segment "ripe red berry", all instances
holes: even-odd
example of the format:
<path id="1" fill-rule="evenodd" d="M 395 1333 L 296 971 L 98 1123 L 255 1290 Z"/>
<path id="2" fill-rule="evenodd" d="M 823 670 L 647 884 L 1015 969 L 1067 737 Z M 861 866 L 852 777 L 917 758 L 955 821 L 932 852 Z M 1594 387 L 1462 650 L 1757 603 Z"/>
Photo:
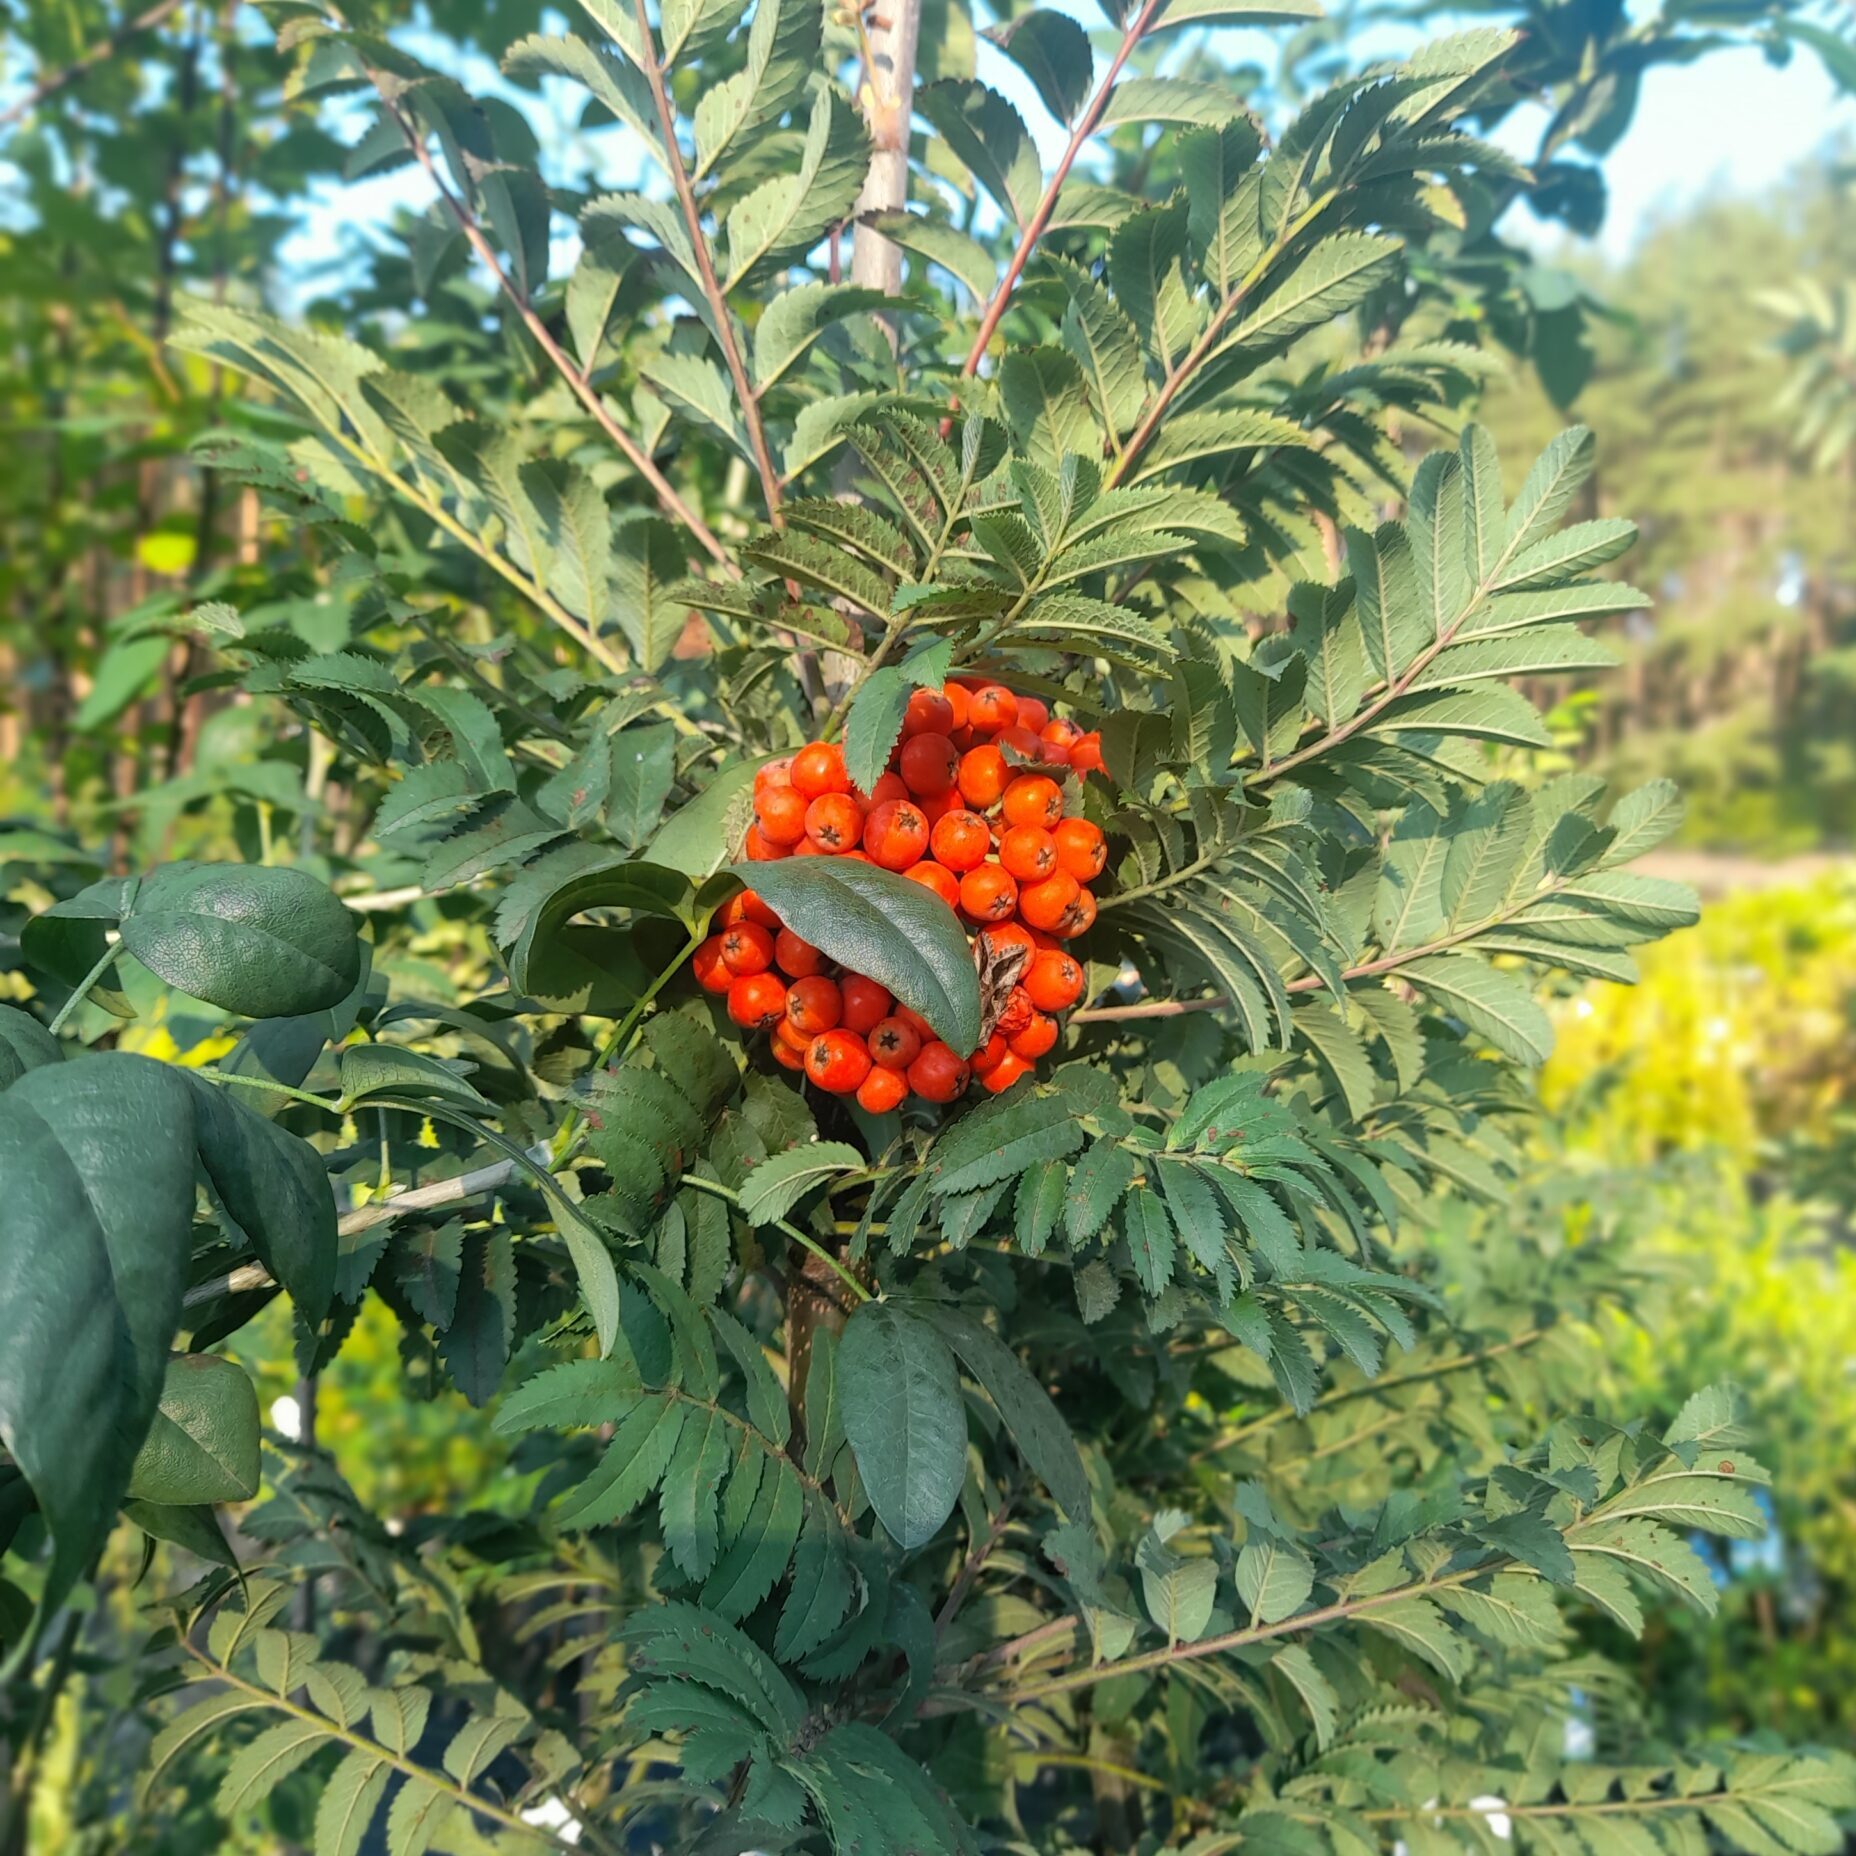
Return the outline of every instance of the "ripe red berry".
<path id="1" fill-rule="evenodd" d="M 863 824 L 862 846 L 875 864 L 893 871 L 901 871 L 921 860 L 927 853 L 930 837 L 928 823 L 921 810 L 911 802 L 890 800 L 875 806 Z"/>
<path id="2" fill-rule="evenodd" d="M 1019 702 L 1014 693 L 998 684 L 988 684 L 973 693 L 968 706 L 968 724 L 983 733 L 994 734 L 1017 723 L 1019 715 Z"/>
<path id="3" fill-rule="evenodd" d="M 1001 865 L 986 863 L 964 874 L 960 883 L 960 904 L 969 917 L 978 922 L 1002 921 L 1013 913 L 1019 898 L 1018 887 L 1011 875 Z"/>
<path id="4" fill-rule="evenodd" d="M 720 910 L 717 918 L 720 925 L 726 927 L 742 922 L 755 923 L 776 933 L 781 926 L 780 917 L 758 893 L 750 889 L 744 889 L 731 898 Z"/>
<path id="5" fill-rule="evenodd" d="M 1036 941 L 1032 933 L 1017 921 L 1005 921 L 984 928 L 979 937 L 996 960 L 1015 947 L 1022 946 L 1036 955 Z"/>
<path id="6" fill-rule="evenodd" d="M 777 1036 L 770 1043 L 769 1048 L 775 1060 L 785 1069 L 804 1074 L 804 1051 L 794 1047 L 781 1038 Z"/>
<path id="7" fill-rule="evenodd" d="M 1051 720 L 1048 706 L 1041 699 L 1021 695 L 1018 699 L 1017 724 L 1040 734 Z"/>
<path id="8" fill-rule="evenodd" d="M 898 766 L 900 774 L 911 794 L 932 796 L 947 792 L 955 785 L 959 759 L 950 739 L 945 734 L 920 734 L 903 741 Z"/>
<path id="9" fill-rule="evenodd" d="M 740 921 L 725 929 L 722 936 L 722 958 L 731 973 L 738 977 L 762 973 L 773 964 L 774 939 L 767 929 L 752 921 Z"/>
<path id="10" fill-rule="evenodd" d="M 1008 1040 L 1011 1052 L 1030 1063 L 1049 1052 L 1056 1044 L 1058 1037 L 1058 1025 L 1054 1018 L 1042 1012 L 1034 1012 L 1026 1026 Z"/>
<path id="11" fill-rule="evenodd" d="M 840 982 L 842 1009 L 841 1023 L 846 1030 L 862 1035 L 867 1033 L 891 1012 L 894 1001 L 887 989 L 865 976 L 845 973 Z"/>
<path id="12" fill-rule="evenodd" d="M 786 928 L 781 928 L 775 938 L 774 963 L 784 973 L 794 980 L 820 973 L 825 960 L 820 951 Z"/>
<path id="13" fill-rule="evenodd" d="M 792 785 L 809 800 L 831 793 L 850 794 L 851 784 L 841 747 L 835 743 L 811 743 L 793 757 L 790 775 Z"/>
<path id="14" fill-rule="evenodd" d="M 1082 886 L 1065 871 L 1059 870 L 1052 875 L 1021 890 L 1018 905 L 1020 917 L 1029 927 L 1062 934 L 1076 919 Z"/>
<path id="15" fill-rule="evenodd" d="M 985 812 L 1000 800 L 1010 776 L 1004 756 L 996 746 L 982 743 L 961 756 L 958 767 L 958 787 L 962 798 L 976 811 Z"/>
<path id="16" fill-rule="evenodd" d="M 857 848 L 865 822 L 861 809 L 848 793 L 827 793 L 811 800 L 806 811 L 806 837 L 826 853 L 838 854 Z"/>
<path id="17" fill-rule="evenodd" d="M 1071 748 L 1070 765 L 1080 775 L 1107 772 L 1101 749 L 1101 736 L 1099 731 L 1091 731 L 1081 735 Z"/>
<path id="18" fill-rule="evenodd" d="M 717 994 L 727 993 L 736 977 L 727 967 L 722 954 L 722 935 L 716 934 L 707 938 L 697 949 L 692 958 L 692 970 L 699 985 L 706 991 Z"/>
<path id="19" fill-rule="evenodd" d="M 958 906 L 959 896 L 958 879 L 950 869 L 935 861 L 922 861 L 903 871 L 905 877 L 929 889 L 951 908 Z"/>
<path id="20" fill-rule="evenodd" d="M 1055 781 L 1044 775 L 1018 775 L 1006 788 L 1002 801 L 1002 811 L 1008 825 L 1035 825 L 1051 830 L 1061 818 L 1063 813 L 1062 791 Z"/>
<path id="21" fill-rule="evenodd" d="M 805 834 L 806 800 L 794 787 L 787 785 L 758 794 L 755 803 L 756 818 L 763 833 L 773 843 L 784 846 L 796 844 Z"/>
<path id="22" fill-rule="evenodd" d="M 749 826 L 744 843 L 744 857 L 751 862 L 768 862 L 781 860 L 793 853 L 794 848 L 803 848 L 803 839 L 799 847 L 789 847 L 774 843 L 756 823 Z"/>
<path id="23" fill-rule="evenodd" d="M 942 695 L 950 706 L 951 720 L 947 731 L 950 735 L 969 726 L 969 714 L 970 692 L 962 685 L 952 682 L 943 686 Z"/>
<path id="24" fill-rule="evenodd" d="M 971 1074 L 969 1064 L 943 1042 L 937 1040 L 926 1044 L 908 1068 L 907 1077 L 910 1090 L 931 1102 L 946 1103 L 955 1100 L 965 1091 Z"/>
<path id="25" fill-rule="evenodd" d="M 1073 939 L 1085 933 L 1095 922 L 1098 911 L 1098 904 L 1091 890 L 1085 886 L 1079 886 L 1077 897 L 1066 913 L 1065 921 L 1056 932 L 1063 940 Z"/>
<path id="26" fill-rule="evenodd" d="M 908 1088 L 906 1078 L 901 1071 L 892 1068 L 872 1067 L 857 1088 L 856 1099 L 861 1107 L 871 1114 L 885 1113 L 897 1108 L 907 1096 Z"/>
<path id="27" fill-rule="evenodd" d="M 1106 841 L 1101 829 L 1087 819 L 1067 818 L 1060 821 L 1053 832 L 1059 866 L 1082 883 L 1088 883 L 1101 873 L 1106 864 L 1107 852 Z"/>
<path id="28" fill-rule="evenodd" d="M 828 1031 L 839 1025 L 842 1015 L 842 1002 L 839 986 L 832 980 L 821 975 L 798 979 L 788 990 L 786 1005 L 786 1020 L 801 1031 L 815 1035 Z"/>
<path id="29" fill-rule="evenodd" d="M 922 1048 L 923 1040 L 917 1031 L 900 1017 L 890 1016 L 879 1021 L 868 1033 L 867 1044 L 874 1063 L 881 1067 L 901 1072 L 908 1068 Z"/>
<path id="30" fill-rule="evenodd" d="M 958 875 L 975 868 L 984 861 L 990 848 L 990 837 L 985 820 L 975 812 L 962 808 L 949 809 L 934 825 L 931 834 L 932 855 L 945 869 Z"/>
<path id="31" fill-rule="evenodd" d="M 778 977 L 768 972 L 760 972 L 735 978 L 729 989 L 727 1000 L 728 1016 L 747 1031 L 768 1028 L 778 1023 L 785 1013 L 786 987 Z"/>
<path id="32" fill-rule="evenodd" d="M 996 1029 L 986 1041 L 970 1058 L 970 1066 L 974 1075 L 983 1079 L 1008 1055 L 1007 1039 Z"/>
<path id="33" fill-rule="evenodd" d="M 920 734 L 950 734 L 955 724 L 955 707 L 942 692 L 924 688 L 915 690 L 909 697 L 902 726 L 902 734 L 905 739 Z"/>
<path id="34" fill-rule="evenodd" d="M 990 1093 L 998 1094 L 1009 1088 L 1020 1079 L 1031 1072 L 1032 1064 L 1008 1048 L 999 1063 L 982 1078 L 983 1087 Z"/>
<path id="35" fill-rule="evenodd" d="M 1001 865 L 1021 883 L 1036 884 L 1052 875 L 1058 868 L 1058 850 L 1054 836 L 1040 825 L 1014 825 L 1002 835 L 999 854 Z"/>
<path id="36" fill-rule="evenodd" d="M 848 1094 L 856 1090 L 872 1069 L 870 1054 L 862 1039 L 842 1028 L 823 1032 L 808 1048 L 805 1058 L 806 1074 L 811 1081 L 829 1093 Z"/>
<path id="37" fill-rule="evenodd" d="M 1085 971 L 1079 962 L 1067 952 L 1059 948 L 1036 953 L 1025 975 L 1024 986 L 1034 1005 L 1043 1012 L 1051 1013 L 1067 1009 L 1081 999 L 1086 983 Z"/>

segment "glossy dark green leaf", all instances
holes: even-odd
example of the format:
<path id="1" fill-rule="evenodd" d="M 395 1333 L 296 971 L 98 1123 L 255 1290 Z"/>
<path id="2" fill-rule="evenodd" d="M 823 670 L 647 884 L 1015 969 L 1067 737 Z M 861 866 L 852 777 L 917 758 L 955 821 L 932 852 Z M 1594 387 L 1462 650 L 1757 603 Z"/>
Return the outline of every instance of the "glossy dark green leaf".
<path id="1" fill-rule="evenodd" d="M 844 1428 L 871 1504 L 884 1527 L 907 1550 L 931 1541 L 953 1510 L 966 1472 L 966 1423 L 953 1356 L 934 1328 L 905 1309 L 871 1301 L 859 1307 L 844 1327 L 837 1353 L 837 1390 L 842 1403 Z"/>
<path id="2" fill-rule="evenodd" d="M 324 884 L 300 869 L 217 864 L 178 863 L 164 866 L 143 879 L 126 898 L 120 926 L 123 947 L 173 987 L 221 1008 L 260 1019 L 333 1008 L 349 993 L 359 974 L 359 945 L 353 916 Z"/>
<path id="3" fill-rule="evenodd" d="M 954 911 L 921 885 L 884 869 L 843 858 L 817 857 L 733 866 L 735 874 L 756 890 L 796 933 L 850 970 L 876 980 L 923 1017 L 952 1048 L 964 1056 L 980 1042 L 981 1008 L 978 980 L 970 945 Z"/>
<path id="4" fill-rule="evenodd" d="M 63 1048 L 45 1027 L 23 1010 L 12 1006 L 0 1005 L 0 1089 L 4 1089 L 27 1071 L 62 1061 Z"/>
<path id="5" fill-rule="evenodd" d="M 333 1297 L 338 1247 L 335 1201 L 321 1158 L 307 1142 L 254 1111 L 235 1091 L 177 1071 L 192 1089 L 198 1155 L 219 1210 L 290 1295 L 304 1321 L 313 1327 L 322 1320 Z"/>
<path id="6" fill-rule="evenodd" d="M 6 1213 L 0 1220 L 0 1309 L 7 1339 L 0 1351 L 0 1438 L 31 1484 L 55 1543 L 40 1607 L 45 1616 L 62 1601 L 103 1542 L 161 1395 L 187 1267 L 194 1203 L 194 1097 L 180 1072 L 133 1055 L 99 1054 L 32 1070 L 0 1095 L 0 1179 L 5 1181 Z"/>
<path id="7" fill-rule="evenodd" d="M 138 1500 L 165 1505 L 190 1507 L 219 1502 L 246 1500 L 256 1494 L 260 1475 L 260 1422 L 255 1386 L 237 1362 L 213 1354 L 178 1355 L 169 1361 L 157 1411 L 132 1467 L 127 1494 Z"/>

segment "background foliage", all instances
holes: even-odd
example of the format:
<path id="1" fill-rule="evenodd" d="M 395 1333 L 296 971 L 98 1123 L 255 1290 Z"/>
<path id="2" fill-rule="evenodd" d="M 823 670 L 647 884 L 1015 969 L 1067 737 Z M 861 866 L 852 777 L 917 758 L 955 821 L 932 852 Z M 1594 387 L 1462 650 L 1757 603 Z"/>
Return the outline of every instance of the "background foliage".
<path id="1" fill-rule="evenodd" d="M 1688 918 L 1657 878 L 1609 874 L 1680 815 L 1659 787 L 1606 816 L 1570 767 L 1686 786 L 1684 843 L 1807 847 L 1848 833 L 1848 452 L 1834 394 L 1848 215 L 1836 169 L 1802 177 L 1786 210 L 1724 207 L 1662 233 L 1628 271 L 1490 229 L 1510 199 L 1576 237 L 1643 72 L 1721 41 L 1848 49 L 1810 12 L 1535 10 L 1449 49 L 1336 118 L 1315 100 L 1365 63 L 1356 17 L 1286 21 L 1279 70 L 1224 69 L 1227 8 L 1125 19 L 1128 75 L 1105 113 L 1064 16 L 928 9 L 913 218 L 879 222 L 912 252 L 901 304 L 840 284 L 862 172 L 850 18 L 776 15 L 727 44 L 723 15 L 689 16 L 671 96 L 712 168 L 720 312 L 668 185 L 618 142 L 663 146 L 654 100 L 626 55 L 526 37 L 563 23 L 518 5 L 440 8 L 392 42 L 276 8 L 169 9 L 132 34 L 101 9 L 27 10 L 14 43 L 44 77 L 103 54 L 6 124 L 23 185 L 0 280 L 17 466 L 1 483 L 8 996 L 116 1054 L 51 1065 L 25 1030 L 15 1104 L 58 1099 L 109 1067 L 132 1165 L 97 1149 L 146 1214 L 198 1156 L 211 1194 L 175 1214 L 193 1230 L 183 1334 L 246 1368 L 266 1441 L 237 1395 L 209 1412 L 209 1477 L 151 1507 L 151 1481 L 99 1559 L 52 1560 L 18 1481 L 0 1490 L 0 1639 L 26 1639 L 34 1600 L 72 1595 L 8 1695 L 5 1834 L 16 1848 L 1010 1847 L 1074 1850 L 1502 1842 L 1831 1849 L 1836 1769 L 1793 1743 L 1847 1739 L 1849 901 L 1837 883 L 1721 910 L 1640 959 L 1622 950 Z M 630 1047 L 631 1007 L 721 892 L 698 885 L 725 857 L 741 757 L 791 747 L 865 668 L 951 637 L 959 663 L 989 661 L 1086 715 L 1106 696 L 1121 900 L 1091 948 L 1105 996 L 1052 1091 L 928 1134 L 822 1123 L 751 1065 L 739 1076 L 674 984 Z M 344 983 L 317 995 L 185 933 L 187 882 L 156 867 L 196 856 L 335 884 L 366 940 L 286 936 Z M 407 160 L 406 124 L 456 212 L 408 216 L 310 297 L 278 267 L 279 241 L 308 191 Z M 791 1382 L 789 1245 L 875 1257 L 837 1382 L 830 1318 L 804 1395 Z M 1047 180 L 1021 129 L 972 82 L 987 28 L 1058 118 L 1100 129 L 1016 271 Z M 1516 647 L 1458 643 L 1428 537 L 1534 563 L 1505 610 L 1548 622 Z M 309 1139 L 343 1211 L 331 1318 L 321 1264 L 282 1245 L 295 1200 L 226 1157 Z M 921 1387 L 925 1441 L 971 1426 L 889 1490 L 898 1439 L 858 1413 L 856 1385 Z M 1455 474 L 1411 472 L 1479 406 L 1498 436 L 1510 522 L 1468 437 Z M 369 1222 L 369 1206 L 490 1163 L 495 1196 Z M 1598 1563 L 1594 1499 L 1638 1517 L 1637 1594 Z M 1478 142 L 1543 91 L 1552 124 L 1525 172 Z M 1265 130 L 1266 173 L 1325 149 L 1303 193 L 1241 189 Z M 80 1004 L 70 990 L 119 924 L 125 959 Z M 599 1135 L 670 1116 L 676 1155 Z M 624 853 L 683 863 L 647 898 Z M 1603 441 L 1549 443 L 1574 399 Z M 623 8 L 573 23 L 635 50 Z M 1115 1016 L 1221 992 L 1236 1010 Z"/>

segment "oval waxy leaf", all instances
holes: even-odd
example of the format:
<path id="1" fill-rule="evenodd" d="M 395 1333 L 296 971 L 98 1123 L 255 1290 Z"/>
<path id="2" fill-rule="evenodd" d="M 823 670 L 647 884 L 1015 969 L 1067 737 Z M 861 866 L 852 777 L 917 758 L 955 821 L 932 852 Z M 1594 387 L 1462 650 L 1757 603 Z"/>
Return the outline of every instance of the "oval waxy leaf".
<path id="1" fill-rule="evenodd" d="M 359 976 L 360 953 L 354 918 L 327 886 L 303 870 L 180 862 L 161 867 L 140 882 L 127 898 L 119 929 L 123 947 L 167 983 L 196 998 L 244 1016 L 267 1019 L 333 1008 L 347 996 Z"/>
<path id="2" fill-rule="evenodd" d="M 947 1344 L 922 1319 L 888 1303 L 868 1302 L 858 1308 L 846 1324 L 837 1352 L 837 1383 L 842 1404 L 844 1428 L 876 1516 L 904 1549 L 914 1549 L 931 1540 L 954 1509 L 966 1471 L 967 1427 L 955 1363 Z"/>
<path id="3" fill-rule="evenodd" d="M 923 886 L 884 869 L 845 858 L 817 857 L 733 865 L 734 874 L 758 893 L 795 933 L 849 970 L 872 978 L 925 1018 L 943 1040 L 964 1057 L 981 1042 L 981 1004 L 977 972 L 968 940 L 953 910 Z"/>
<path id="4" fill-rule="evenodd" d="M 127 1492 L 131 1498 L 159 1504 L 192 1507 L 209 1503 L 246 1500 L 256 1494 L 260 1475 L 260 1423 L 256 1392 L 250 1377 L 236 1362 L 213 1354 L 177 1355 L 169 1361 L 157 1412 L 133 1464 Z"/>
<path id="5" fill-rule="evenodd" d="M 195 1196 L 195 1117 L 192 1093 L 182 1072 L 137 1056 L 110 1052 L 33 1069 L 0 1094 L 0 1179 L 5 1181 L 6 1213 L 0 1220 L 0 1295 L 5 1341 L 0 1347 L 0 1439 L 36 1494 L 55 1547 L 40 1601 L 42 1617 L 57 1609 L 105 1538 L 161 1394 L 188 1264 Z"/>

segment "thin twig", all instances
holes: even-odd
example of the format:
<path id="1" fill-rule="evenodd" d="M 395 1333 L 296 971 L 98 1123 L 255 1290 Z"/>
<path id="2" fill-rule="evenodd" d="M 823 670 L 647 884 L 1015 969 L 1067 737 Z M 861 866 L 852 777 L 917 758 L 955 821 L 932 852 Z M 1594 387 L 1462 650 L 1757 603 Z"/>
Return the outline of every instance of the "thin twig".
<path id="1" fill-rule="evenodd" d="M 131 39 L 157 26 L 178 7 L 180 0 L 159 0 L 136 18 L 125 21 L 104 38 L 96 42 L 69 65 L 43 79 L 22 100 L 0 113 L 0 128 L 6 127 L 28 114 L 49 98 L 69 87 L 97 65 L 105 61 Z"/>
<path id="2" fill-rule="evenodd" d="M 471 248 L 516 309 L 528 332 L 586 410 L 652 489 L 666 513 L 686 527 L 705 552 L 735 578 L 740 571 L 717 536 L 668 481 L 646 451 L 620 425 L 583 370 L 571 360 L 497 256 L 494 248 L 466 205 L 456 197 L 446 183 L 417 128 L 383 86 L 380 73 L 370 72 L 382 101 Z"/>
<path id="3" fill-rule="evenodd" d="M 1103 79 L 1075 127 L 1057 165 L 1019 239 L 1004 274 L 986 308 L 978 330 L 961 370 L 963 377 L 975 374 L 1028 260 L 1053 215 L 1057 198 L 1081 150 L 1097 129 L 1124 64 L 1146 32 L 1163 0 L 1147 0 L 1131 21 Z"/>
<path id="4" fill-rule="evenodd" d="M 740 353 L 727 300 L 716 275 L 702 219 L 677 138 L 676 121 L 644 0 L 634 0 L 641 38 L 637 61 L 650 88 L 659 120 L 667 167 L 689 232 L 698 273 L 714 320 L 714 331 L 735 388 L 760 480 L 769 521 L 776 527 L 782 525 L 780 477 L 770 454 L 762 413 Z"/>

